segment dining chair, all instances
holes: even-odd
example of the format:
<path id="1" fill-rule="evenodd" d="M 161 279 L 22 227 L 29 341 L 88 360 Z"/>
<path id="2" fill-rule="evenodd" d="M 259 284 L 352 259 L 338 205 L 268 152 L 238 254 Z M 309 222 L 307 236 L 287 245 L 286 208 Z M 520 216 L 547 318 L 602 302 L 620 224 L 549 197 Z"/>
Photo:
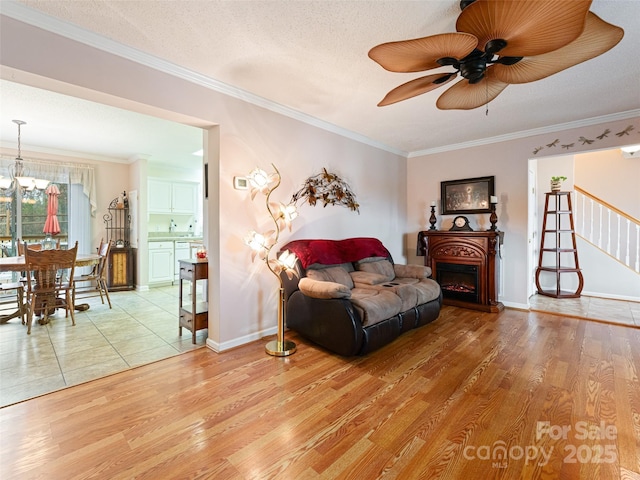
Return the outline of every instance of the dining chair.
<path id="1" fill-rule="evenodd" d="M 42 243 L 38 242 L 31 243 L 21 242 L 19 238 L 17 241 L 18 249 L 18 255 L 23 256 L 24 254 L 25 246 L 29 249 L 38 251 L 43 249 Z M 55 240 L 55 248 L 60 250 L 61 242 L 60 237 Z"/>
<path id="2" fill-rule="evenodd" d="M 42 245 L 39 243 L 31 243 L 21 242 L 19 238 L 17 242 L 18 248 L 18 255 L 20 256 L 24 256 L 24 253 L 25 249 L 35 250 L 38 251 L 42 250 Z"/>
<path id="3" fill-rule="evenodd" d="M 9 308 L 14 311 L 10 313 L 1 313 L 0 316 L 0 321 L 5 322 L 12 318 L 22 317 L 21 318 L 23 326 L 25 324 L 26 310 L 24 306 L 24 283 L 19 281 L 18 282 L 0 283 L 0 309 L 4 312 Z"/>
<path id="4" fill-rule="evenodd" d="M 111 240 L 105 243 L 102 239 L 97 251 L 100 258 L 98 262 L 89 273 L 80 275 L 74 277 L 73 304 L 76 305 L 76 298 L 86 298 L 100 296 L 103 305 L 105 296 L 110 309 L 112 308 L 107 285 L 106 274 L 106 265 L 112 244 Z"/>
<path id="5" fill-rule="evenodd" d="M 78 245 L 76 240 L 75 246 L 67 250 L 30 250 L 25 243 L 25 267 L 29 274 L 30 281 L 26 282 L 27 286 L 27 333 L 30 334 L 34 313 L 41 316 L 39 323 L 44 324 L 48 323 L 50 314 L 58 308 L 65 308 L 65 319 L 71 314 L 72 325 L 75 325 L 73 294 L 75 264 Z"/>

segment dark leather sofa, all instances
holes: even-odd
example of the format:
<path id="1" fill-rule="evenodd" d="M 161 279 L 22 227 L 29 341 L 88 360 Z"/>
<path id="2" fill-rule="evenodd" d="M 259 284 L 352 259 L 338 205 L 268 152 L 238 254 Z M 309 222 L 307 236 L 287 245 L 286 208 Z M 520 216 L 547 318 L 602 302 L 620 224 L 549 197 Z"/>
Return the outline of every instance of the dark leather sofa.
<path id="1" fill-rule="evenodd" d="M 303 337 L 331 351 L 344 356 L 363 355 L 373 351 L 389 343 L 405 332 L 429 323 L 438 317 L 442 303 L 442 293 L 438 284 L 430 278 L 432 269 L 419 265 L 395 265 L 390 253 L 378 239 L 362 237 L 342 240 L 295 240 L 283 246 L 280 250 L 295 253 L 298 259 L 295 266 L 296 275 L 289 277 L 285 272 L 281 272 L 285 294 L 285 317 L 287 327 L 297 332 Z"/>

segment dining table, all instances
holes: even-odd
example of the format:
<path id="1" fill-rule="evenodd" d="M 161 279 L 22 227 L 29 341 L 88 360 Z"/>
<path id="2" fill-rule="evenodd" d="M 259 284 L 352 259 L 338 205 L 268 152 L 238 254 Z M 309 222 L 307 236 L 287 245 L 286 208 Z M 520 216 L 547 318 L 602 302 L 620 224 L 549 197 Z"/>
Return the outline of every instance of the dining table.
<path id="1" fill-rule="evenodd" d="M 23 272 L 26 268 L 24 256 L 15 256 L 11 257 L 0 257 L 0 272 Z M 75 264 L 76 268 L 79 267 L 91 266 L 99 263 L 101 257 L 97 254 L 77 254 Z M 5 323 L 11 319 L 22 315 L 22 308 L 25 306 L 19 306 L 19 308 L 14 312 L 4 315 L 0 315 L 0 324 Z M 88 304 L 75 305 L 76 310 L 84 311 L 88 309 Z"/>

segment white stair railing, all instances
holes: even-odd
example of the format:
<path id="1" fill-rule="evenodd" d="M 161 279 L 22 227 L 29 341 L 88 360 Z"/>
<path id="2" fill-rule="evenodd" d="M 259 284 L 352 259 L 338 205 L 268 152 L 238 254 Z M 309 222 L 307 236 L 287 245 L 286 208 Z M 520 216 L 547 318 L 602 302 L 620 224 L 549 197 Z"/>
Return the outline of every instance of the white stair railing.
<path id="1" fill-rule="evenodd" d="M 574 186 L 574 212 L 576 233 L 587 241 L 636 272 L 640 274 L 640 221 L 587 192 L 578 186 Z"/>

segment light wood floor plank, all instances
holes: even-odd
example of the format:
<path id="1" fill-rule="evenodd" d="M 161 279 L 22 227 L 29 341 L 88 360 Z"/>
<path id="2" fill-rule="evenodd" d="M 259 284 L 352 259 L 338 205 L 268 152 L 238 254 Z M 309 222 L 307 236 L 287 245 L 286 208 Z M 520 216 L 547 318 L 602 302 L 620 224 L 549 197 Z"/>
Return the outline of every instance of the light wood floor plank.
<path id="1" fill-rule="evenodd" d="M 220 354 L 201 349 L 0 409 L 0 479 L 126 479 L 191 478 L 214 479 L 483 479 L 636 479 L 640 478 L 640 329 L 549 314 L 506 309 L 499 313 L 486 313 L 445 306 L 439 319 L 364 357 L 340 358 L 289 333 L 299 350 L 287 359 L 265 355 L 263 340 Z M 601 436 L 582 437 L 583 431 L 600 432 Z M 602 427 L 616 432 L 603 439 Z"/>

